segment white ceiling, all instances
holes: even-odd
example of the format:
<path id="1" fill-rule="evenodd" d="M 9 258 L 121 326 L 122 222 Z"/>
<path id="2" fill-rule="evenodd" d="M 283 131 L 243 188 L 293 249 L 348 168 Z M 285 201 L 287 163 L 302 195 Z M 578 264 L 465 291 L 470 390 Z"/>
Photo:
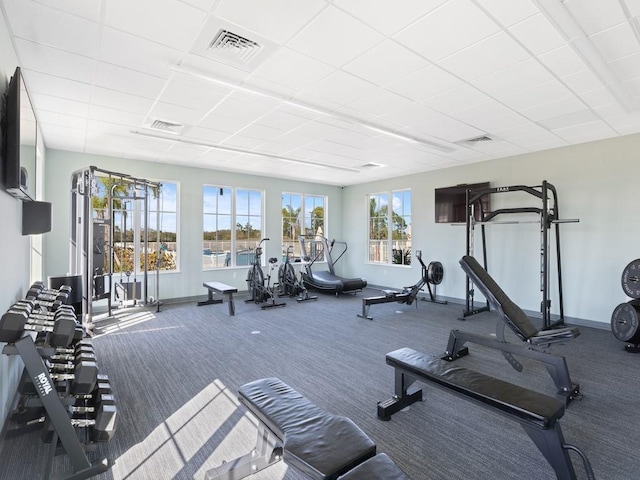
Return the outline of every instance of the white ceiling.
<path id="1" fill-rule="evenodd" d="M 47 148 L 341 185 L 349 185 L 640 132 L 640 0 L 222 0 L 0 0 Z M 221 28 L 261 45 L 243 49 L 230 42 L 215 51 L 208 47 Z M 178 133 L 151 128 L 156 120 L 180 125 Z M 258 52 L 243 65 L 236 63 L 244 51 Z M 468 144 L 463 140 L 487 135 L 493 140 Z"/>

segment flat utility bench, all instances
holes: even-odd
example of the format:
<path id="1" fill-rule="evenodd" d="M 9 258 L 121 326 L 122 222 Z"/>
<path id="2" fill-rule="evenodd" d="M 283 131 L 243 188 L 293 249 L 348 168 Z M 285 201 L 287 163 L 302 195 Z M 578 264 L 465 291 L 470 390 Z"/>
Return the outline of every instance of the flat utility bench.
<path id="1" fill-rule="evenodd" d="M 206 472 L 205 480 L 237 480 L 255 473 L 282 459 L 312 479 L 325 480 L 410 480 L 392 460 L 384 454 L 376 455 L 376 444 L 348 418 L 327 413 L 277 378 L 264 378 L 244 385 L 239 390 L 238 398 L 259 421 L 258 439 L 254 451 Z"/>
<path id="2" fill-rule="evenodd" d="M 395 395 L 387 401 L 378 402 L 378 419 L 389 420 L 393 414 L 422 399 L 422 390 L 415 387 L 409 390 L 413 383 L 417 381 L 431 382 L 436 386 L 518 421 L 555 471 L 558 480 L 573 480 L 577 478 L 567 450 L 574 450 L 582 457 L 588 477 L 594 479 L 593 473 L 586 457 L 578 448 L 565 443 L 559 422 L 565 411 L 565 404 L 562 400 L 534 391 L 470 370 L 455 366 L 441 359 L 407 348 L 402 348 L 386 354 L 386 363 L 395 368 Z"/>
<path id="3" fill-rule="evenodd" d="M 216 293 L 228 296 L 228 300 L 229 316 L 235 316 L 235 306 L 233 297 L 233 293 L 237 293 L 237 288 L 228 285 L 220 282 L 204 282 L 203 285 L 208 291 L 208 296 L 207 300 L 198 302 L 197 306 L 223 303 L 223 298 L 214 298 L 212 294 Z"/>

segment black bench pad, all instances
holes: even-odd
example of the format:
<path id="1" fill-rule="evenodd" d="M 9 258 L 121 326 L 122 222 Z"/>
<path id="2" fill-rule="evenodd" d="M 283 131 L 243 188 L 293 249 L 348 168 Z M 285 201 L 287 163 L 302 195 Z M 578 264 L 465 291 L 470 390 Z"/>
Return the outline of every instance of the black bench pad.
<path id="1" fill-rule="evenodd" d="M 312 478 L 332 480 L 376 454 L 376 444 L 358 427 L 348 418 L 326 413 L 300 394 L 277 378 L 265 378 L 243 385 L 239 390 L 239 400 L 283 442 L 283 459 Z"/>
<path id="2" fill-rule="evenodd" d="M 358 466 L 339 478 L 339 480 L 369 480 L 373 479 L 396 480 L 410 480 L 410 478 L 394 463 L 392 459 L 385 454 L 381 453 L 371 458 Z"/>
<path id="3" fill-rule="evenodd" d="M 386 363 L 405 372 L 430 381 L 442 387 L 508 414 L 533 423 L 543 428 L 551 428 L 557 420 L 564 415 L 564 403 L 558 399 L 473 371 L 460 367 L 453 366 L 448 362 L 409 348 L 402 348 L 386 354 Z"/>

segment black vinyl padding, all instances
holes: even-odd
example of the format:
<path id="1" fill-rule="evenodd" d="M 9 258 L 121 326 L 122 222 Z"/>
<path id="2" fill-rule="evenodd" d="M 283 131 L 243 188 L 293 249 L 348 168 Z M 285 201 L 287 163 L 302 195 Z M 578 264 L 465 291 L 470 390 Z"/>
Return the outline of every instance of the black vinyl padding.
<path id="1" fill-rule="evenodd" d="M 499 305 L 492 305 L 497 309 L 501 309 L 508 318 L 511 324 L 511 328 L 520 336 L 528 339 L 537 334 L 538 330 L 532 323 L 526 314 L 513 302 L 488 273 L 473 256 L 465 255 L 460 261 L 461 266 L 470 277 L 477 279 L 474 283 L 491 303 L 498 302 Z"/>
<path id="2" fill-rule="evenodd" d="M 478 372 L 455 366 L 448 362 L 409 348 L 402 348 L 386 354 L 386 363 L 418 378 L 430 381 L 440 387 L 451 391 L 461 396 L 469 398 L 485 406 L 491 407 L 503 413 L 535 424 L 542 428 L 551 428 L 560 417 L 564 416 L 565 404 L 560 400 L 504 381 Z"/>
<path id="3" fill-rule="evenodd" d="M 339 480 L 370 480 L 374 478 L 388 480 L 410 480 L 410 478 L 395 464 L 392 459 L 385 454 L 381 453 L 369 459 L 339 478 Z"/>
<path id="4" fill-rule="evenodd" d="M 376 445 L 367 435 L 348 418 L 329 414 L 324 411 L 280 380 L 272 377 L 253 381 L 239 388 L 239 400 L 283 442 L 283 459 L 312 478 L 333 480 L 376 454 Z"/>
<path id="5" fill-rule="evenodd" d="M 568 327 L 539 331 L 520 307 L 513 302 L 475 258 L 471 256 L 464 256 L 460 261 L 461 266 L 494 308 L 502 313 L 507 324 L 518 336 L 534 345 L 543 345 L 560 342 L 579 336 L 579 329 L 575 327 Z"/>

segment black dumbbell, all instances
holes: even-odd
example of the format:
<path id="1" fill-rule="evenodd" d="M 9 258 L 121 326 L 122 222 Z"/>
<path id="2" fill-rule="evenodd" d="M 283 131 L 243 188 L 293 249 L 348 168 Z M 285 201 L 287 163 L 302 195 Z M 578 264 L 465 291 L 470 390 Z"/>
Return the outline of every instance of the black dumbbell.
<path id="1" fill-rule="evenodd" d="M 49 344 L 53 346 L 66 346 L 72 343 L 75 334 L 76 322 L 72 317 L 66 316 L 60 316 L 53 320 L 45 320 L 37 318 L 30 319 L 30 315 L 23 309 L 18 308 L 16 309 L 9 309 L 0 319 L 0 342 L 5 342 L 12 343 L 18 340 L 22 335 L 24 330 L 49 333 Z"/>

